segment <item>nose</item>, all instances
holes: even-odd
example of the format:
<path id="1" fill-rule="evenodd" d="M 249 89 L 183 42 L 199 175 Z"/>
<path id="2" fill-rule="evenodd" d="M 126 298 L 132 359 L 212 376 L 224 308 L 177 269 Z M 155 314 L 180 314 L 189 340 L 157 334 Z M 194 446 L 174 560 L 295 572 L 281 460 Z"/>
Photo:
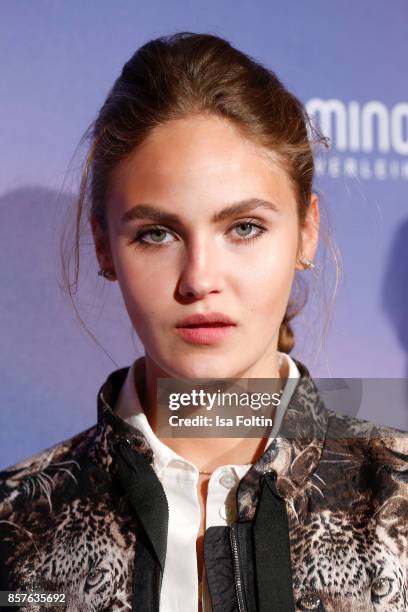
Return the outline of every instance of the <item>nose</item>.
<path id="1" fill-rule="evenodd" d="M 209 293 L 221 291 L 222 279 L 222 275 L 221 264 L 222 260 L 215 246 L 203 238 L 185 249 L 182 269 L 179 281 L 179 293 L 184 297 L 190 297 L 199 298 L 203 297 Z"/>

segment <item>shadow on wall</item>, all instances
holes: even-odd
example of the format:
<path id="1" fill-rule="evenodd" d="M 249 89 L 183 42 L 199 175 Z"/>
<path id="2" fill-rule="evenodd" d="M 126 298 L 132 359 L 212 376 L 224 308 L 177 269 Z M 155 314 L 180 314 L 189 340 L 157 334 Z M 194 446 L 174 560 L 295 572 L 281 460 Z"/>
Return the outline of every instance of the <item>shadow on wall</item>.
<path id="1" fill-rule="evenodd" d="M 134 344 L 129 321 L 116 283 L 108 283 L 96 274 L 98 269 L 92 239 L 84 245 L 81 265 L 82 269 L 78 300 L 80 314 L 97 339 L 113 358 L 114 362 L 92 340 L 81 327 L 69 299 L 60 289 L 59 243 L 68 208 L 74 206 L 74 197 L 40 187 L 24 187 L 2 195 L 0 199 L 0 238 L 3 256 L 0 271 L 0 343 L 0 467 L 9 465 L 72 435 L 93 424 L 96 418 L 96 394 L 108 373 L 119 367 L 128 365 L 141 351 Z"/>
<path id="2" fill-rule="evenodd" d="M 382 288 L 381 302 L 383 308 L 395 330 L 398 339 L 403 349 L 407 355 L 406 370 L 405 376 L 408 378 L 408 218 L 399 227 L 393 239 L 387 262 Z"/>

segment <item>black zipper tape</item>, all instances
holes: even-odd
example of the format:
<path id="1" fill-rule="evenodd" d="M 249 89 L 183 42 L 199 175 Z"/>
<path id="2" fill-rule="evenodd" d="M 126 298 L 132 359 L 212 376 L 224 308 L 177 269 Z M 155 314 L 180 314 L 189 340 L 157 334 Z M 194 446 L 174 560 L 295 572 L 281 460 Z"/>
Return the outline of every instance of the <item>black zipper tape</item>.
<path id="1" fill-rule="evenodd" d="M 129 441 L 124 438 L 118 438 L 115 445 L 118 470 L 118 475 L 125 493 L 138 517 L 138 524 L 133 575 L 133 602 L 132 609 L 145 612 L 159 612 L 160 595 L 166 555 L 168 531 L 169 512 L 167 499 L 162 485 L 152 467 L 145 458 L 132 450 Z"/>
<path id="2" fill-rule="evenodd" d="M 272 472 L 263 475 L 261 483 L 261 491 L 252 527 L 254 550 L 256 593 L 258 612 L 294 612 L 295 608 L 290 551 L 289 528 L 285 501 L 278 493 L 276 487 L 276 474 Z"/>

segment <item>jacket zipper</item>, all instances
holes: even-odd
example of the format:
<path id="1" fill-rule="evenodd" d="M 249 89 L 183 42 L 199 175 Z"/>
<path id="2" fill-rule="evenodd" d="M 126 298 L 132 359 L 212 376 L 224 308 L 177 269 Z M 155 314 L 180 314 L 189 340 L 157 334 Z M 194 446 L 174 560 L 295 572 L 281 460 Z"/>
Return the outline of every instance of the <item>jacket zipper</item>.
<path id="1" fill-rule="evenodd" d="M 154 601 L 157 605 L 157 610 L 159 610 L 161 598 L 161 594 L 163 578 L 163 572 L 160 568 L 159 576 L 159 580 L 158 587 L 153 595 Z M 121 443 L 131 449 L 131 445 L 130 440 L 120 435 L 117 440 L 117 444 Z M 167 505 L 167 521 L 169 521 L 169 512 L 167 496 L 164 491 L 164 494 L 167 502 L 166 507 Z"/>
<path id="2" fill-rule="evenodd" d="M 239 612 L 246 612 L 246 607 L 244 599 L 242 579 L 241 575 L 239 558 L 238 547 L 237 535 L 236 531 L 237 527 L 233 522 L 230 526 L 230 541 L 232 550 L 233 562 L 234 576 L 237 599 Z"/>

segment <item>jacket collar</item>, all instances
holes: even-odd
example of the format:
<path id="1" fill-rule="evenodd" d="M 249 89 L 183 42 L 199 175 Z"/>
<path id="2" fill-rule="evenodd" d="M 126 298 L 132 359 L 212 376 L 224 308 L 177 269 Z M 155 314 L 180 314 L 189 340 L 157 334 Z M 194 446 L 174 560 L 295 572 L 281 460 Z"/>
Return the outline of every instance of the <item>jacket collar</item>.
<path id="1" fill-rule="evenodd" d="M 260 492 L 262 475 L 268 472 L 275 472 L 277 477 L 276 484 L 278 493 L 290 503 L 295 499 L 304 499 L 307 494 L 309 486 L 315 486 L 310 479 L 318 464 L 323 450 L 330 416 L 332 412 L 326 408 L 320 397 L 316 386 L 305 365 L 295 359 L 296 364 L 300 372 L 300 376 L 285 413 L 277 435 L 263 455 L 259 458 L 241 480 L 237 492 L 237 507 L 239 520 L 253 520 Z"/>
<path id="2" fill-rule="evenodd" d="M 237 507 L 239 520 L 252 520 L 260 493 L 261 477 L 266 472 L 275 471 L 277 475 L 277 489 L 282 496 L 290 500 L 302 491 L 318 465 L 324 444 L 330 412 L 323 404 L 315 384 L 306 367 L 299 361 L 295 359 L 300 375 L 276 436 L 265 452 L 241 479 L 237 491 Z M 89 452 L 94 461 L 104 469 L 115 471 L 114 459 L 117 441 L 125 439 L 132 450 L 145 457 L 149 464 L 153 465 L 153 452 L 143 433 L 116 415 L 112 408 L 115 404 L 130 367 L 125 367 L 112 372 L 99 390 L 97 398 L 97 426 Z"/>
<path id="3" fill-rule="evenodd" d="M 130 367 L 125 367 L 112 372 L 99 390 L 97 397 L 97 427 L 89 451 L 91 458 L 102 468 L 109 471 L 115 471 L 114 457 L 116 452 L 116 444 L 122 440 L 126 441 L 131 450 L 145 457 L 149 465 L 153 465 L 153 452 L 142 432 L 129 424 L 114 413 L 113 409 Z"/>

